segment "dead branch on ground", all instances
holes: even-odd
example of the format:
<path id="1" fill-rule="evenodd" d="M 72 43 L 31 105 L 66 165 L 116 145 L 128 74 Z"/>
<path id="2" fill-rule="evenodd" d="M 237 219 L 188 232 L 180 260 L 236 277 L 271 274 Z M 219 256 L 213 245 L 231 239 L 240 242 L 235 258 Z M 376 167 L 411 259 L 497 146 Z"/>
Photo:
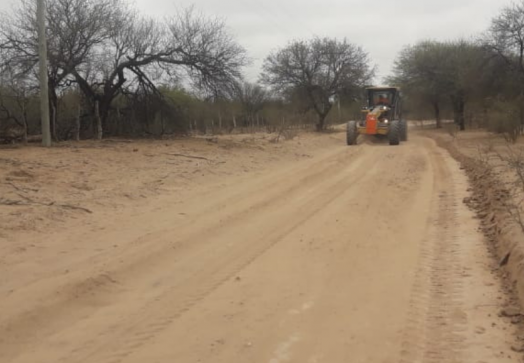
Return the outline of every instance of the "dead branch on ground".
<path id="1" fill-rule="evenodd" d="M 17 200 L 2 198 L 0 198 L 0 205 L 15 206 L 39 206 L 56 207 L 75 210 L 79 210 L 91 214 L 94 212 L 86 208 L 69 204 L 59 204 L 52 202 L 47 203 L 35 201 L 27 197 L 18 194 L 23 200 Z"/>
<path id="2" fill-rule="evenodd" d="M 182 157 L 194 159 L 198 159 L 202 160 L 211 161 L 211 160 L 205 157 L 199 156 L 190 155 L 177 153 L 166 153 L 165 155 L 180 157 Z"/>

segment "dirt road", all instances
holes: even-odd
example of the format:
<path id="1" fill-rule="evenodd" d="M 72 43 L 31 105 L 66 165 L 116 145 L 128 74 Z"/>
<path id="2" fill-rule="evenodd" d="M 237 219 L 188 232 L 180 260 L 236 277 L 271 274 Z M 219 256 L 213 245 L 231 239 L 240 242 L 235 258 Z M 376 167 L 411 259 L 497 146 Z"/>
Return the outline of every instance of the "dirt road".
<path id="1" fill-rule="evenodd" d="M 266 172 L 211 180 L 183 196 L 166 194 L 156 203 L 116 215 L 108 214 L 96 222 L 41 235 L 48 243 L 19 257 L 6 258 L 0 266 L 0 296 L 0 362 L 107 363 L 127 362 L 296 363 L 499 362 L 520 362 L 516 326 L 498 316 L 506 301 L 473 214 L 461 202 L 467 195 L 468 182 L 456 162 L 427 138 L 417 137 L 399 147 L 365 143 L 351 148 L 344 146 L 341 134 L 329 149 L 315 151 L 312 158 L 291 163 L 280 163 Z"/>

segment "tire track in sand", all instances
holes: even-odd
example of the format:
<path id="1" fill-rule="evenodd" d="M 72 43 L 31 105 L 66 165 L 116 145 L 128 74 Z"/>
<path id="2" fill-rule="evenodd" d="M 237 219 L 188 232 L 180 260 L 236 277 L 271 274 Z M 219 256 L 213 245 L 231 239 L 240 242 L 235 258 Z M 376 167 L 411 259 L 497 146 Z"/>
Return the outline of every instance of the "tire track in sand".
<path id="1" fill-rule="evenodd" d="M 284 226 L 280 226 L 272 233 L 262 240 L 256 240 L 257 244 L 247 243 L 242 250 L 233 255 L 220 256 L 204 269 L 192 276 L 180 286 L 175 286 L 163 292 L 163 294 L 147 304 L 116 326 L 101 332 L 98 336 L 70 354 L 61 357 L 57 362 L 85 362 L 112 363 L 120 362 L 169 326 L 179 317 L 246 267 L 290 233 L 308 221 L 326 205 L 330 203 L 366 176 L 369 170 L 364 162 L 367 158 L 356 163 L 351 163 L 344 173 L 338 174 L 336 178 L 326 180 L 325 186 L 320 188 L 319 192 L 304 200 L 296 209 L 303 211 L 300 219 Z M 192 287 L 190 292 L 184 291 L 188 286 Z M 187 294 L 183 299 L 179 298 L 183 294 Z M 369 157 L 375 154 L 370 152 Z"/>
<path id="2" fill-rule="evenodd" d="M 465 362 L 466 356 L 466 342 L 467 318 L 464 301 L 465 288 L 463 278 L 461 277 L 464 249 L 461 245 L 462 232 L 458 217 L 459 210 L 457 190 L 458 181 L 450 168 L 455 166 L 448 163 L 443 151 L 433 147 L 430 154 L 434 176 L 434 184 L 435 196 L 433 197 L 427 237 L 421 242 L 419 262 L 412 290 L 409 314 L 403 340 L 400 363 L 419 363 Z"/>

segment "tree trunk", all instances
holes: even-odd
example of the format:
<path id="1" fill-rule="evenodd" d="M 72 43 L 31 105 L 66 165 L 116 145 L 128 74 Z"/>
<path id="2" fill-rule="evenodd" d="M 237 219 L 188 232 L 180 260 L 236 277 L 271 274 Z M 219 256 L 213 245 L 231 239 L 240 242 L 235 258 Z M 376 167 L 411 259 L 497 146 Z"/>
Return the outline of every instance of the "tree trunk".
<path id="1" fill-rule="evenodd" d="M 161 109 L 160 113 L 161 129 L 161 136 L 165 136 L 164 135 L 166 131 L 165 121 L 164 118 L 164 114 Z M 118 113 L 119 115 L 119 112 Z"/>
<path id="2" fill-rule="evenodd" d="M 75 141 L 80 141 L 80 125 L 81 109 L 80 105 L 78 105 L 77 112 L 77 116 L 75 120 L 75 132 L 74 137 Z"/>
<path id="3" fill-rule="evenodd" d="M 459 96 L 452 97 L 452 101 L 454 110 L 454 121 L 459 127 L 461 131 L 465 131 L 465 114 L 464 116 L 465 108 L 465 103 L 464 99 L 462 95 L 457 95 Z"/>
<path id="4" fill-rule="evenodd" d="M 319 115 L 318 123 L 316 125 L 317 132 L 320 132 L 324 130 L 325 128 L 325 119 L 326 121 L 327 114 L 321 114 L 323 115 Z"/>
<path id="5" fill-rule="evenodd" d="M 440 106 L 438 102 L 435 102 L 434 104 L 434 108 L 436 124 L 436 128 L 438 129 L 442 128 L 440 112 Z"/>
<path id="6" fill-rule="evenodd" d="M 50 121 L 51 135 L 52 139 L 57 142 L 56 127 L 56 123 L 58 104 L 58 97 L 56 93 L 56 89 L 55 85 L 49 82 L 48 84 L 49 100 Z"/>
<path id="7" fill-rule="evenodd" d="M 116 129 L 117 131 L 120 135 L 123 134 L 124 131 L 122 126 L 121 117 L 120 107 L 118 106 L 117 105 L 116 112 L 117 116 L 116 117 L 117 126 Z"/>
<path id="8" fill-rule="evenodd" d="M 27 108 L 24 100 L 22 103 L 22 112 L 24 128 L 23 143 L 26 144 L 27 144 L 28 140 L 28 125 Z"/>
<path id="9" fill-rule="evenodd" d="M 98 99 L 95 102 L 95 111 L 94 109 L 95 117 L 95 129 L 96 139 L 98 140 L 102 140 L 103 135 L 102 122 L 100 114 L 99 103 Z"/>
<path id="10" fill-rule="evenodd" d="M 460 99 L 458 105 L 458 124 L 459 126 L 461 131 L 464 131 L 465 129 L 465 113 L 464 115 L 465 107 L 464 100 Z"/>
<path id="11" fill-rule="evenodd" d="M 523 104 L 524 96 L 521 91 L 521 93 L 518 99 L 519 109 L 520 126 L 519 131 L 519 135 L 522 135 L 524 131 L 524 106 Z"/>
<path id="12" fill-rule="evenodd" d="M 52 138 L 55 142 L 58 141 L 56 130 L 57 109 L 55 106 L 56 105 L 51 105 L 51 134 Z"/>

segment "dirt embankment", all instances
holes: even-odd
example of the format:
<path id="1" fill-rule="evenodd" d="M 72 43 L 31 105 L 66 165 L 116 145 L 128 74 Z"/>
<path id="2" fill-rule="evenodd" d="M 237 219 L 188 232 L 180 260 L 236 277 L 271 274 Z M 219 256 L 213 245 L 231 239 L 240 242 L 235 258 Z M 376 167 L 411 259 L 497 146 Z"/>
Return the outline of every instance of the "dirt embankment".
<path id="1" fill-rule="evenodd" d="M 515 187 L 513 182 L 515 174 L 505 163 L 500 161 L 500 156 L 508 146 L 504 140 L 484 132 L 476 132 L 461 134 L 457 137 L 437 132 L 429 132 L 424 134 L 435 139 L 440 146 L 448 150 L 453 157 L 458 161 L 469 177 L 472 196 L 464 199 L 464 203 L 474 210 L 481 223 L 480 227 L 488 242 L 488 246 L 499 262 L 498 271 L 508 283 L 506 287 L 515 293 L 519 301 L 514 303 L 520 305 L 524 311 L 524 234 L 515 217 L 510 211 L 510 207 L 518 204 L 515 191 L 510 189 Z"/>

